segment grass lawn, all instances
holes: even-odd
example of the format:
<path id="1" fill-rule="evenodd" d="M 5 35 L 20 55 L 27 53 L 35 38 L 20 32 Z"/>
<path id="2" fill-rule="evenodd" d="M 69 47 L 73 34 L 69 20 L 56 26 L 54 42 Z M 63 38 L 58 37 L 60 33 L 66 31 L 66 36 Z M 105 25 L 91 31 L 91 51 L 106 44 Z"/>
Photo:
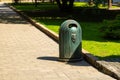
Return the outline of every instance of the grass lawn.
<path id="1" fill-rule="evenodd" d="M 99 29 L 102 25 L 102 22 L 94 21 L 93 22 L 92 19 L 95 20 L 94 19 L 96 20 L 97 18 L 99 19 L 103 16 L 97 17 L 96 19 L 96 16 L 94 15 L 89 15 L 89 17 L 86 13 L 85 15 L 83 14 L 84 10 L 83 10 L 81 15 L 79 12 L 75 13 L 74 12 L 72 13 L 61 13 L 57 11 L 53 11 L 59 8 L 56 7 L 58 6 L 48 3 L 46 5 L 40 4 L 37 8 L 32 5 L 31 7 L 31 4 L 26 6 L 25 4 L 25 7 L 23 3 L 23 5 L 15 5 L 16 8 L 20 10 L 24 10 L 24 11 L 26 14 L 47 27 L 48 28 L 53 31 L 57 33 L 59 33 L 59 29 L 62 22 L 66 20 L 68 16 L 70 16 L 74 17 L 74 19 L 78 21 L 80 24 L 82 28 L 83 35 L 82 36 L 83 39 L 82 44 L 83 48 L 91 53 L 95 56 L 99 57 L 100 58 L 104 58 L 108 57 L 106 58 L 115 57 L 120 57 L 120 40 L 108 40 L 101 37 L 102 33 L 99 30 Z M 42 10 L 53 10 L 52 13 L 48 12 L 41 13 Z M 30 12 L 32 8 L 32 10 L 36 10 L 38 11 L 39 9 L 39 12 Z M 30 11 L 28 12 L 26 13 L 26 11 Z M 91 20 L 92 21 L 89 21 L 87 20 Z"/>

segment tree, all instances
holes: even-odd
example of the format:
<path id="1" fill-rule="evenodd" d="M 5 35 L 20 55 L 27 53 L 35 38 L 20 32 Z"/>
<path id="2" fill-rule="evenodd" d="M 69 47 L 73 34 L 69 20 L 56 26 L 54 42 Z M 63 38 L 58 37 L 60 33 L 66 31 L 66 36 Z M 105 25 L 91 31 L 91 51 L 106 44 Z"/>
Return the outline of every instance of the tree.
<path id="1" fill-rule="evenodd" d="M 110 9 L 112 6 L 112 0 L 108 0 L 108 8 Z"/>
<path id="2" fill-rule="evenodd" d="M 37 0 L 35 0 L 35 6 L 36 8 L 38 3 Z"/>
<path id="3" fill-rule="evenodd" d="M 89 5 L 93 5 L 93 3 L 94 5 L 93 0 L 89 0 Z"/>
<path id="4" fill-rule="evenodd" d="M 14 0 L 14 3 L 17 4 L 18 4 L 19 0 Z"/>
<path id="5" fill-rule="evenodd" d="M 60 10 L 63 11 L 71 11 L 73 7 L 74 0 L 56 0 L 57 3 Z"/>

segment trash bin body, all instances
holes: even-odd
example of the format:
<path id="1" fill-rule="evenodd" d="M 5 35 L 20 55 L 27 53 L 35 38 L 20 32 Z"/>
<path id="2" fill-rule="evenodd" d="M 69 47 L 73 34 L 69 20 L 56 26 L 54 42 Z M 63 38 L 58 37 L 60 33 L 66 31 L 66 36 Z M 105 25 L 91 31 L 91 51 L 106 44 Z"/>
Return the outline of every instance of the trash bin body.
<path id="1" fill-rule="evenodd" d="M 61 25 L 59 32 L 59 56 L 60 60 L 64 61 L 68 61 L 81 60 L 82 58 L 82 31 L 80 26 L 79 23 L 74 20 L 68 20 L 64 21 Z"/>

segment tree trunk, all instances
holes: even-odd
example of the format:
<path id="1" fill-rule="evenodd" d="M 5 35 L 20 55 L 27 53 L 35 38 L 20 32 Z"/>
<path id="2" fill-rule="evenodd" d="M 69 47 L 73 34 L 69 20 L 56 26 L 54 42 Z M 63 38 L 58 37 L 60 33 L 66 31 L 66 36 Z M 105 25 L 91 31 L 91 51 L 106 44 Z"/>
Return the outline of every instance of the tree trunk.
<path id="1" fill-rule="evenodd" d="M 35 0 L 35 7 L 37 7 L 37 0 Z"/>
<path id="2" fill-rule="evenodd" d="M 58 6 L 61 11 L 61 4 L 60 0 L 56 0 Z"/>
<path id="3" fill-rule="evenodd" d="M 50 2 L 54 4 L 54 0 L 50 0 Z"/>
<path id="4" fill-rule="evenodd" d="M 73 6 L 74 0 L 56 0 L 56 1 L 58 5 L 60 10 L 62 11 L 66 11 L 67 12 L 72 10 Z"/>
<path id="5" fill-rule="evenodd" d="M 93 5 L 93 0 L 89 0 L 89 5 Z"/>
<path id="6" fill-rule="evenodd" d="M 14 0 L 15 4 L 18 4 L 19 0 Z"/>
<path id="7" fill-rule="evenodd" d="M 65 11 L 68 9 L 67 2 L 67 0 L 62 0 L 62 10 Z"/>
<path id="8" fill-rule="evenodd" d="M 112 0 L 108 0 L 108 8 L 109 10 L 112 6 Z"/>
<path id="9" fill-rule="evenodd" d="M 42 0 L 43 4 L 45 1 L 46 0 Z"/>
<path id="10" fill-rule="evenodd" d="M 74 0 L 69 0 L 69 9 L 72 10 L 73 6 Z"/>

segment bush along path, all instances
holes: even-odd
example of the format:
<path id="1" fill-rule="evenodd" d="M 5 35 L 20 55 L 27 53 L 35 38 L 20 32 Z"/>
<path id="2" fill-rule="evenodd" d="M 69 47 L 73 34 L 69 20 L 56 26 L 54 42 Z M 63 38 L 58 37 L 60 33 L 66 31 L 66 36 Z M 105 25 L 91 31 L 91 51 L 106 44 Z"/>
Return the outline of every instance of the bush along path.
<path id="1" fill-rule="evenodd" d="M 110 39 L 120 40 L 120 15 L 117 15 L 115 19 L 116 20 L 110 20 L 112 21 L 108 20 L 104 20 L 104 24 L 101 28 L 101 32 L 103 32 L 103 37 Z"/>

